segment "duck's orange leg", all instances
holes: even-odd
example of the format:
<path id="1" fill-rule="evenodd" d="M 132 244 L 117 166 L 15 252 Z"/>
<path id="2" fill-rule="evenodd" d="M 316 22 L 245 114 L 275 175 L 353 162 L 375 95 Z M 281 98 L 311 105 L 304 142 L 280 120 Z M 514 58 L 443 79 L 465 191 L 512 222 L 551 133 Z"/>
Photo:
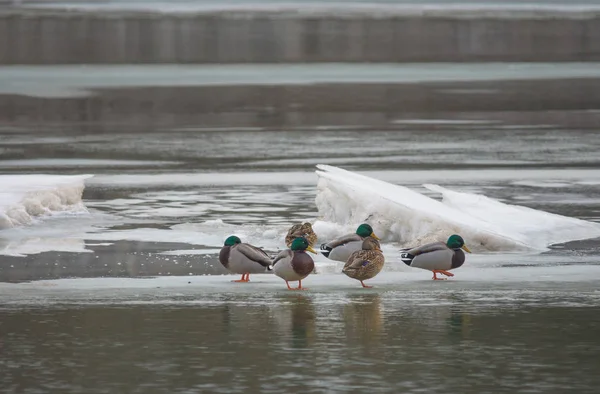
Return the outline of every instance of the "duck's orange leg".
<path id="1" fill-rule="evenodd" d="M 439 278 L 438 279 L 437 274 L 440 273 L 438 270 L 434 270 L 432 271 L 433 273 L 433 278 L 431 279 L 436 280 L 446 280 L 446 278 Z"/>
<path id="2" fill-rule="evenodd" d="M 369 286 L 364 284 L 362 280 L 360 281 L 363 288 L 371 288 L 374 286 Z"/>
<path id="3" fill-rule="evenodd" d="M 433 270 L 433 280 L 445 280 L 448 278 L 439 278 L 438 279 L 437 274 L 441 274 L 449 277 L 453 277 L 455 275 L 445 270 Z"/>
<path id="4" fill-rule="evenodd" d="M 293 288 L 291 288 L 288 281 L 285 281 L 287 286 L 288 290 L 296 290 Z"/>
<path id="5" fill-rule="evenodd" d="M 249 273 L 245 273 L 244 275 L 243 273 L 241 279 L 232 281 L 233 282 L 241 283 L 245 283 L 249 282 Z"/>
<path id="6" fill-rule="evenodd" d="M 294 289 L 297 290 L 308 290 L 307 288 L 303 288 L 301 284 L 301 280 L 299 280 L 299 283 L 297 288 Z"/>

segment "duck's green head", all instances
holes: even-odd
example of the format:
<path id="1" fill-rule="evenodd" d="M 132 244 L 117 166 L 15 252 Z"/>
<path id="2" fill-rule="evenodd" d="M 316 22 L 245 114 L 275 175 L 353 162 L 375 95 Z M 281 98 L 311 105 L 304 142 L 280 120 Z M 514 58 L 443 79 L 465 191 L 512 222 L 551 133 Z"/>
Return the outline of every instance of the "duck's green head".
<path id="1" fill-rule="evenodd" d="M 377 240 L 379 240 L 379 239 L 374 233 L 372 227 L 368 224 L 363 224 L 359 225 L 356 231 L 356 234 L 364 238 L 371 236 Z"/>
<path id="2" fill-rule="evenodd" d="M 317 254 L 317 253 L 310 245 L 306 238 L 302 237 L 299 237 L 294 239 L 290 247 L 291 251 L 303 251 L 307 250 L 315 254 Z"/>
<path id="3" fill-rule="evenodd" d="M 458 235 L 454 234 L 449 237 L 447 242 L 447 246 L 452 249 L 462 249 L 469 253 L 472 253 L 466 245 L 462 237 Z"/>
<path id="4" fill-rule="evenodd" d="M 241 239 L 239 237 L 235 236 L 229 236 L 225 241 L 224 246 L 233 246 L 233 245 L 241 243 Z"/>

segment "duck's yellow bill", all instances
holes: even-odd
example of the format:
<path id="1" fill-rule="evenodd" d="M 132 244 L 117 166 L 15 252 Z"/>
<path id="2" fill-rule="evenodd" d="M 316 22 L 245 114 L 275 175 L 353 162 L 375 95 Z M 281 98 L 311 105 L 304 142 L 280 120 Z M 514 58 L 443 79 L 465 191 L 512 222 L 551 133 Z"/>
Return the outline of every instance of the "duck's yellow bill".
<path id="1" fill-rule="evenodd" d="M 462 249 L 469 253 L 472 253 L 469 248 L 465 245 L 464 246 L 463 244 Z"/>
<path id="2" fill-rule="evenodd" d="M 317 252 L 310 246 L 308 246 L 306 250 L 315 254 L 317 254 Z"/>
<path id="3" fill-rule="evenodd" d="M 380 240 L 380 238 L 378 237 L 373 233 L 372 232 L 370 236 L 377 240 Z"/>

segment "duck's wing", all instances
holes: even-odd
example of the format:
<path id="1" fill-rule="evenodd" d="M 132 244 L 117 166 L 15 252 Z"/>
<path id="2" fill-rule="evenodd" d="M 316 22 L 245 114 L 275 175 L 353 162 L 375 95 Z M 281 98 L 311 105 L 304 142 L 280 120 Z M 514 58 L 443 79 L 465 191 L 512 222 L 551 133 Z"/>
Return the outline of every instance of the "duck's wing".
<path id="1" fill-rule="evenodd" d="M 272 265 L 275 266 L 275 264 L 276 264 L 287 257 L 291 257 L 291 250 L 287 249 L 286 250 L 282 250 L 275 258 L 273 261 Z"/>
<path id="2" fill-rule="evenodd" d="M 413 260 L 416 256 L 428 253 L 436 252 L 441 251 L 447 251 L 448 249 L 445 243 L 441 242 L 434 242 L 410 249 L 406 249 L 402 250 L 400 255 L 401 261 L 410 266 Z"/>
<path id="3" fill-rule="evenodd" d="M 369 264 L 368 255 L 368 251 L 364 250 L 360 250 L 352 253 L 348 259 L 343 269 L 344 270 L 357 270 Z"/>
<path id="4" fill-rule="evenodd" d="M 407 251 L 406 252 L 414 256 L 416 256 L 422 254 L 432 252 L 443 250 L 447 250 L 448 248 L 444 242 L 433 242 L 435 243 L 431 243 L 417 247 L 411 249 Z"/>
<path id="5" fill-rule="evenodd" d="M 330 248 L 334 248 L 341 245 L 354 241 L 360 241 L 363 239 L 358 235 L 354 233 L 352 234 L 347 234 L 327 243 L 326 246 Z"/>
<path id="6" fill-rule="evenodd" d="M 249 259 L 258 263 L 266 267 L 272 266 L 272 260 L 265 251 L 259 248 L 249 244 L 241 243 L 237 248 L 239 252 L 240 252 Z"/>

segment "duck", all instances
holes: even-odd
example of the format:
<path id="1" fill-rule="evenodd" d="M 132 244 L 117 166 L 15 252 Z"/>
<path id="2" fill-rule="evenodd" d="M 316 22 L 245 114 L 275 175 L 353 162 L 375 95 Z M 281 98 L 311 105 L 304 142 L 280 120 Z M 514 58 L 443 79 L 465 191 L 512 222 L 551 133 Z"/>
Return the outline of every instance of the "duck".
<path id="1" fill-rule="evenodd" d="M 219 260 L 222 265 L 232 273 L 242 275 L 241 279 L 232 281 L 237 282 L 246 283 L 250 281 L 250 274 L 267 272 L 272 270 L 272 266 L 273 262 L 271 257 L 262 249 L 247 243 L 243 243 L 239 237 L 235 236 L 229 236 L 225 241 L 223 246 L 220 251 L 219 256 Z"/>
<path id="2" fill-rule="evenodd" d="M 317 236 L 314 231 L 310 222 L 301 223 L 295 224 L 289 229 L 287 234 L 285 238 L 285 245 L 289 248 L 295 238 L 302 237 L 306 238 L 309 243 L 311 247 L 314 246 L 317 240 Z"/>
<path id="3" fill-rule="evenodd" d="M 362 243 L 362 250 L 356 251 L 351 254 L 342 271 L 345 274 L 349 277 L 360 281 L 363 288 L 372 288 L 372 286 L 365 285 L 363 281 L 374 277 L 382 270 L 385 261 L 384 256 L 381 250 L 380 243 L 374 237 L 366 237 Z"/>
<path id="4" fill-rule="evenodd" d="M 465 261 L 465 255 L 463 251 L 471 253 L 470 249 L 466 246 L 463 238 L 459 235 L 453 234 L 448 239 L 446 243 L 442 242 L 437 242 L 431 243 L 403 251 L 400 256 L 402 261 L 409 266 L 428 270 L 433 272 L 433 280 L 444 280 L 448 278 L 438 278 L 436 274 L 441 274 L 452 278 L 454 274 L 448 271 L 461 267 Z"/>
<path id="5" fill-rule="evenodd" d="M 273 268 L 274 274 L 283 279 L 286 283 L 289 290 L 307 290 L 302 285 L 302 280 L 306 278 L 309 274 L 313 272 L 315 266 L 314 261 L 311 256 L 305 252 L 308 251 L 315 254 L 317 253 L 310 245 L 308 240 L 303 237 L 298 237 L 292 241 L 290 248 L 282 251 L 276 256 L 273 262 Z M 298 281 L 298 287 L 294 288 L 290 287 L 289 281 Z"/>
<path id="6" fill-rule="evenodd" d="M 364 239 L 368 237 L 372 237 L 376 240 L 380 240 L 374 233 L 372 227 L 368 224 L 364 223 L 359 225 L 355 233 L 344 235 L 320 246 L 321 253 L 326 257 L 332 260 L 347 262 L 350 256 L 353 252 L 361 250 Z"/>

